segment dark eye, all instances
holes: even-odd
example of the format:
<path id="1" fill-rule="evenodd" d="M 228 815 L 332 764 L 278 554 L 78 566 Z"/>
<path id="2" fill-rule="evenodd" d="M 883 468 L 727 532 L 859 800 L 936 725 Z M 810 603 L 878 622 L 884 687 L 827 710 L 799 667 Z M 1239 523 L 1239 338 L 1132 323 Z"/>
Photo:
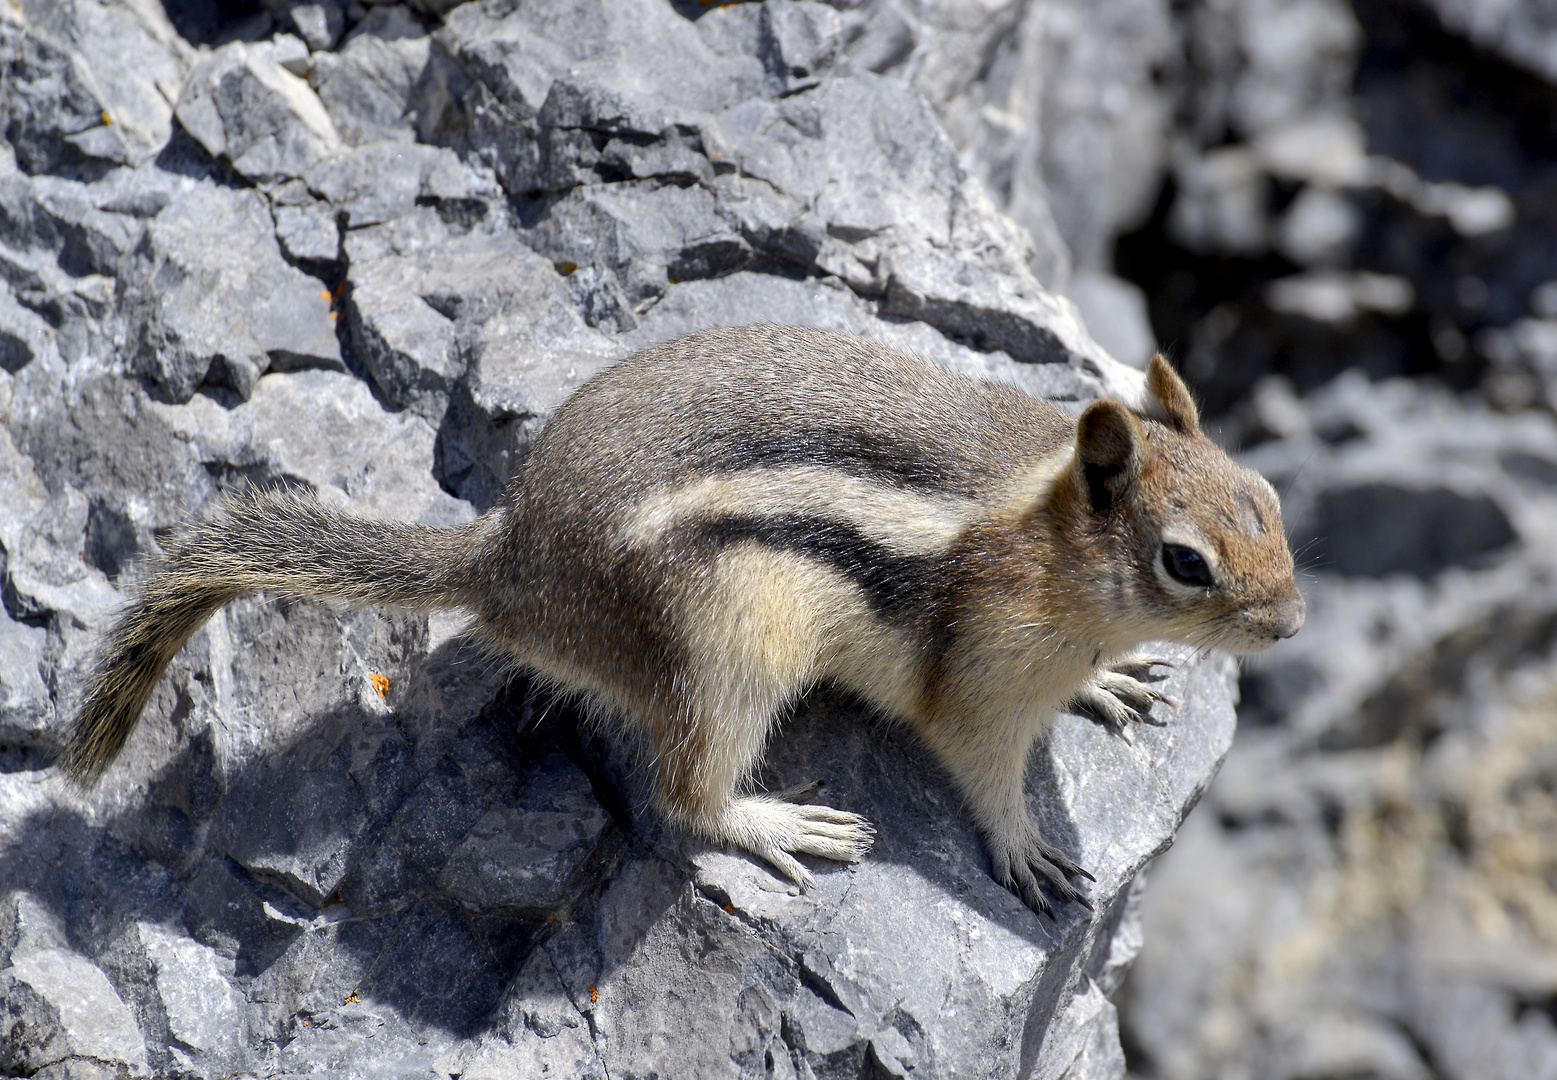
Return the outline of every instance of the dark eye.
<path id="1" fill-rule="evenodd" d="M 1162 550 L 1163 565 L 1171 577 L 1182 584 L 1199 587 L 1211 587 L 1214 583 L 1210 568 L 1203 556 L 1192 549 L 1181 545 L 1171 544 L 1164 544 Z"/>

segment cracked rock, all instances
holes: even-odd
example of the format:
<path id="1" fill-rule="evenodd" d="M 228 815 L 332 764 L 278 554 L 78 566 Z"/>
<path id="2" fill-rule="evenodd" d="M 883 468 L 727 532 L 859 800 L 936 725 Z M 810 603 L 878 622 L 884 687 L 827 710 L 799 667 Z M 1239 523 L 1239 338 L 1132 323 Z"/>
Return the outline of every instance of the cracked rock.
<path id="1" fill-rule="evenodd" d="M 67 0 L 57 3 L 30 0 L 13 6 L 0 21 L 0 48 L 8 73 L 0 99 L 6 139 L 24 170 L 33 174 L 71 170 L 94 171 L 110 165 L 138 165 L 155 155 L 171 138 L 173 111 L 169 102 L 175 100 L 193 50 L 181 40 L 159 6 L 112 0 Z"/>
<path id="2" fill-rule="evenodd" d="M 410 113 L 413 92 L 429 61 L 430 39 L 421 23 L 401 5 L 376 5 L 352 30 L 340 53 L 320 56 L 324 65 L 310 79 L 342 139 L 350 145 L 363 145 L 378 141 L 412 142 L 415 138 L 414 119 Z"/>
<path id="3" fill-rule="evenodd" d="M 342 367 L 330 297 L 318 282 L 283 261 L 270 214 L 261 196 L 201 182 L 182 192 L 151 221 L 127 271 L 122 305 L 128 325 L 133 369 L 155 381 L 172 401 L 185 402 L 206 381 L 229 387 L 246 399 L 259 376 L 271 368 Z"/>
<path id="4" fill-rule="evenodd" d="M 177 100 L 176 114 L 180 123 L 211 156 L 229 162 L 236 172 L 255 183 L 275 182 L 301 176 L 309 167 L 340 150 L 340 137 L 323 105 L 308 83 L 279 64 L 272 42 L 248 43 L 239 41 L 225 45 L 194 65 Z"/>
<path id="5" fill-rule="evenodd" d="M 462 378 L 473 400 L 491 417 L 547 416 L 584 378 L 621 354 L 619 347 L 584 322 L 557 267 L 490 223 L 458 237 L 428 208 L 398 221 L 351 234 L 347 242 L 353 286 L 350 316 L 359 352 L 388 400 L 416 408 L 430 418 L 441 418 L 456 382 Z"/>
<path id="6" fill-rule="evenodd" d="M 305 178 L 310 189 L 345 215 L 349 229 L 387 222 L 410 212 L 419 200 L 461 200 L 473 194 L 463 165 L 450 150 L 417 144 L 381 143 L 339 155 L 308 170 Z"/>

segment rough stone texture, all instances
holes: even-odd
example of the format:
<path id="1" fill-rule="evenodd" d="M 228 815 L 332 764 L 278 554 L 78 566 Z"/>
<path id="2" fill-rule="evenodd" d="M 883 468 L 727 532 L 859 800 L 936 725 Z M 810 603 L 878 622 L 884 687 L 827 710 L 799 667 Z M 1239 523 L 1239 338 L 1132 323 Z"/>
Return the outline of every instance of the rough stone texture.
<path id="1" fill-rule="evenodd" d="M 0 51 L 7 74 L 0 97 L 6 140 L 28 173 L 93 172 L 115 165 L 139 165 L 160 151 L 172 134 L 172 105 L 194 52 L 178 35 L 159 4 L 132 0 L 29 0 L 8 6 L 0 19 Z"/>
<path id="2" fill-rule="evenodd" d="M 430 39 L 423 24 L 402 5 L 375 6 L 353 29 L 339 53 L 322 53 L 308 76 L 343 140 L 356 146 L 377 141 L 414 141 L 414 116 L 407 116 L 413 92 L 429 61 Z"/>
<path id="3" fill-rule="evenodd" d="M 253 390 L 255 380 L 269 368 L 342 367 L 329 292 L 319 282 L 284 262 L 276 238 L 276 226 L 261 196 L 204 181 L 192 183 L 151 220 L 124 273 L 121 306 L 125 319 L 132 370 L 149 378 L 173 401 L 187 401 L 203 382 L 227 386 L 246 399 Z"/>
<path id="4" fill-rule="evenodd" d="M 1045 291 L 1031 274 L 1032 240 L 995 211 L 981 185 L 967 172 L 924 98 L 905 85 L 850 66 L 830 73 L 843 21 L 793 0 L 770 5 L 720 8 L 693 22 L 662 26 L 657 0 L 602 5 L 596 0 L 558 0 L 512 10 L 469 3 L 451 12 L 440 42 L 477 79 L 465 97 L 472 140 L 510 194 L 538 201 L 538 221 L 525 223 L 526 243 L 559 262 L 595 268 L 613 281 L 635 313 L 652 305 L 673 282 L 724 275 L 760 260 L 773 260 L 807 274 L 838 276 L 861 296 L 883 299 L 887 313 L 926 322 L 945 333 L 1026 362 L 1088 363 L 1105 354 L 1084 334 L 1074 308 Z"/>
<path id="5" fill-rule="evenodd" d="M 299 177 L 309 167 L 339 149 L 340 137 L 323 105 L 305 81 L 280 65 L 271 42 L 252 44 L 240 41 L 227 44 L 194 65 L 178 98 L 176 114 L 181 125 L 209 154 L 230 164 L 234 171 L 253 182 L 267 182 Z"/>

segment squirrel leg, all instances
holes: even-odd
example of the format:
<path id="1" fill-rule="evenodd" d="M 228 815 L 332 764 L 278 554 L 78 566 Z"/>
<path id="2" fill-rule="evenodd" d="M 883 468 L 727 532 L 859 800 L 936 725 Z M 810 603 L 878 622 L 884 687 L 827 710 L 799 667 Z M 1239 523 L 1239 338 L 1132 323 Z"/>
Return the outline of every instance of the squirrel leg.
<path id="1" fill-rule="evenodd" d="M 963 721 L 929 726 L 924 732 L 952 772 L 983 836 L 991 858 L 992 876 L 1036 912 L 1053 918 L 1053 909 L 1041 890 L 1044 885 L 1060 902 L 1076 902 L 1091 911 L 1089 900 L 1067 879 L 1074 876 L 1096 880 L 1073 860 L 1042 838 L 1028 813 L 1024 785 L 1028 754 L 1040 728 L 1030 723 L 988 721 L 974 724 Z"/>
<path id="2" fill-rule="evenodd" d="M 1164 677 L 1150 675 L 1153 666 L 1172 667 L 1170 663 L 1138 654 L 1131 654 L 1113 661 L 1097 670 L 1094 674 L 1068 702 L 1066 707 L 1085 713 L 1107 725 L 1115 733 L 1128 740 L 1128 729 L 1132 723 L 1146 723 L 1161 727 L 1164 722 L 1154 718 L 1151 713 L 1152 704 L 1159 703 L 1177 707 L 1151 685 Z"/>
<path id="3" fill-rule="evenodd" d="M 804 564 L 754 547 L 722 554 L 702 595 L 690 606 L 688 645 L 693 655 L 683 687 L 684 724 L 669 726 L 669 737 L 658 739 L 661 788 L 666 809 L 698 833 L 758 856 L 805 890 L 815 883 L 795 855 L 808 855 L 843 861 L 857 861 L 871 846 L 874 830 L 866 820 L 849 812 L 799 801 L 810 792 L 804 787 L 776 794 L 736 794 L 759 759 L 770 730 L 781 711 L 815 676 L 817 659 L 834 630 L 816 596 L 827 596 L 828 581 L 809 577 Z"/>
<path id="4" fill-rule="evenodd" d="M 863 817 L 831 807 L 800 802 L 818 787 L 814 783 L 776 793 L 736 795 L 736 786 L 747 777 L 760 754 L 777 708 L 762 718 L 720 719 L 705 716 L 685 725 L 685 736 L 668 745 L 662 739 L 658 761 L 661 799 L 668 814 L 698 834 L 760 857 L 802 889 L 812 888 L 815 879 L 794 856 L 809 855 L 847 862 L 858 861 L 870 847 L 875 830 Z"/>

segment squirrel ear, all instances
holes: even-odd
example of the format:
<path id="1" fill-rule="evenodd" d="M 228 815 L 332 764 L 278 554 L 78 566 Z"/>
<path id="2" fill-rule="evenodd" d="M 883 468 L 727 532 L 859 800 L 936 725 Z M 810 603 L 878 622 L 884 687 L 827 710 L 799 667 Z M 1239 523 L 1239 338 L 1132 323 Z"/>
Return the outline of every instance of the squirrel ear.
<path id="1" fill-rule="evenodd" d="M 1197 407 L 1186 385 L 1161 354 L 1157 353 L 1152 356 L 1147 369 L 1147 385 L 1149 394 L 1148 409 L 1149 414 L 1164 421 L 1171 427 L 1185 435 L 1200 431 L 1200 419 Z"/>
<path id="2" fill-rule="evenodd" d="M 1076 437 L 1078 469 L 1090 495 L 1094 509 L 1101 513 L 1110 508 L 1117 499 L 1126 494 L 1138 479 L 1146 457 L 1145 432 L 1138 418 L 1121 404 L 1111 399 L 1095 401 L 1083 412 L 1077 423 Z"/>

